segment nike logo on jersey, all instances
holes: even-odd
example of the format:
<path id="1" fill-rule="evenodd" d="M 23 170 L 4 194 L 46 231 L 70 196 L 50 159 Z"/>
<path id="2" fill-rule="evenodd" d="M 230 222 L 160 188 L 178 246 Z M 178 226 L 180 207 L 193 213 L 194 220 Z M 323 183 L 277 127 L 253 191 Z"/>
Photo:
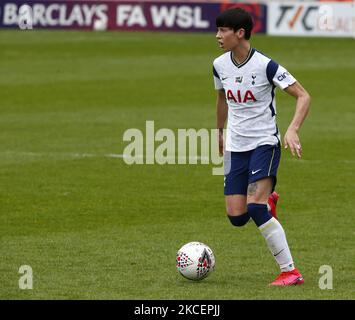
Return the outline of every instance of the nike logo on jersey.
<path id="1" fill-rule="evenodd" d="M 252 171 L 252 175 L 256 174 L 258 172 L 262 170 L 260 169 L 259 169 L 255 171 Z"/>
<path id="2" fill-rule="evenodd" d="M 222 81 L 227 79 L 229 77 L 222 77 Z"/>

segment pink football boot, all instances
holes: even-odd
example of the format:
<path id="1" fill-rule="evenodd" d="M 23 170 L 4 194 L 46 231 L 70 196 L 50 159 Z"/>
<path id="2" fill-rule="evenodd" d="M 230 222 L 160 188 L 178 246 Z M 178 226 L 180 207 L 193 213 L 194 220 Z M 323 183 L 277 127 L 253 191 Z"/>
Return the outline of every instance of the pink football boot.
<path id="1" fill-rule="evenodd" d="M 269 285 L 272 286 L 287 286 L 303 284 L 304 282 L 304 280 L 302 276 L 298 270 L 296 269 L 293 270 L 288 272 L 283 272 Z"/>
<path id="2" fill-rule="evenodd" d="M 268 201 L 268 203 L 269 211 L 274 218 L 278 220 L 277 214 L 276 211 L 276 206 L 279 198 L 279 194 L 274 191 L 274 192 L 270 194 Z"/>

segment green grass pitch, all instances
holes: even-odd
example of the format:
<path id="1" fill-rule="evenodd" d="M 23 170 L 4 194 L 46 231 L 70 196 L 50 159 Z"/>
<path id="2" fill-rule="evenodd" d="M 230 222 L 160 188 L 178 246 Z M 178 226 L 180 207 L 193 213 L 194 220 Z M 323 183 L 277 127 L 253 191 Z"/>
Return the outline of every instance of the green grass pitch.
<path id="1" fill-rule="evenodd" d="M 305 277 L 305 284 L 299 287 L 271 288 L 267 286 L 277 275 L 279 270 L 254 224 L 238 229 L 232 228 L 225 215 L 223 188 L 223 176 L 212 176 L 211 165 L 126 165 L 122 159 L 104 156 L 108 154 L 121 154 L 127 144 L 122 141 L 123 132 L 129 128 L 145 129 L 145 120 L 155 120 L 155 128 L 215 128 L 215 98 L 211 70 L 213 59 L 221 53 L 215 41 L 214 34 L 86 32 L 39 32 L 0 31 L 0 299 L 354 299 L 354 255 L 355 107 L 355 41 L 351 39 L 298 38 L 253 36 L 252 45 L 285 66 L 309 91 L 313 97 L 310 114 L 301 131 L 304 156 L 302 160 L 293 159 L 288 152 L 283 152 L 278 179 L 277 191 L 281 194 L 278 209 L 296 264 Z M 213 249 L 216 257 L 216 269 L 208 278 L 198 283 L 186 280 L 177 273 L 175 266 L 175 253 L 182 245 L 190 241 L 203 241 Z M 282 134 L 285 130 L 294 112 L 294 100 L 278 90 L 278 122 Z M 19 290 L 20 265 L 30 265 L 33 270 L 33 290 Z M 318 268 L 327 264 L 333 269 L 333 289 L 321 290 L 318 285 L 321 275 Z"/>

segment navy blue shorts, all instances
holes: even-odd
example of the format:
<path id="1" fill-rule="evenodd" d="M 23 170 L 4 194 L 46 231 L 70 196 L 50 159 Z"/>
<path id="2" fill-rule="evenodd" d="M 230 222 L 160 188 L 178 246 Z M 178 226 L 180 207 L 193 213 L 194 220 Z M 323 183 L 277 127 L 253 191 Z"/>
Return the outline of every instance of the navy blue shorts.
<path id="1" fill-rule="evenodd" d="M 244 152 L 226 152 L 224 159 L 225 176 L 224 177 L 224 195 L 232 195 L 236 194 L 247 195 L 248 184 L 252 183 L 267 177 L 273 177 L 273 191 L 275 187 L 277 179 L 276 180 L 278 166 L 280 161 L 281 151 L 280 144 L 276 145 L 263 145 L 256 148 L 256 149 Z"/>

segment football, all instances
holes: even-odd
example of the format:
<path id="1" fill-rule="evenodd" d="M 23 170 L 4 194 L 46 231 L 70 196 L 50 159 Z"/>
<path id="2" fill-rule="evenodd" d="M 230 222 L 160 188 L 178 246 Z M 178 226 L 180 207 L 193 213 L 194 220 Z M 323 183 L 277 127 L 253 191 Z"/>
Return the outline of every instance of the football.
<path id="1" fill-rule="evenodd" d="M 210 247 L 203 243 L 199 242 L 189 242 L 181 247 L 178 251 L 176 257 L 176 266 L 179 273 L 186 278 L 192 280 L 201 280 L 205 278 L 214 270 L 215 264 L 215 257 Z"/>

